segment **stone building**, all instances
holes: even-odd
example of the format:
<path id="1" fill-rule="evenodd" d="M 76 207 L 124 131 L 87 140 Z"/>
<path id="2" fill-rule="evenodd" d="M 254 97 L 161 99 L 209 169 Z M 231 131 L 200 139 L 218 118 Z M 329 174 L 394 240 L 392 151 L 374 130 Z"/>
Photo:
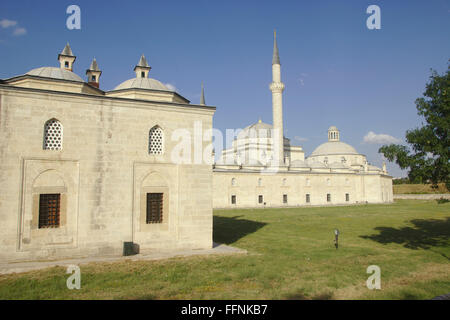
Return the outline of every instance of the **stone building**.
<path id="1" fill-rule="evenodd" d="M 1 261 L 113 254 L 122 254 L 124 242 L 133 242 L 139 246 L 141 251 L 181 248 L 212 248 L 212 172 L 210 163 L 185 164 L 172 161 L 171 154 L 177 142 L 171 140 L 171 135 L 180 128 L 193 135 L 194 122 L 201 122 L 203 130 L 211 129 L 214 106 L 195 105 L 157 80 L 147 77 L 151 68 L 143 55 L 134 69 L 136 76 L 120 84 L 113 90 L 105 92 L 99 88 L 101 71 L 95 58 L 86 72 L 87 82 L 72 71 L 76 57 L 67 45 L 58 56 L 60 67 L 41 67 L 12 78 L 0 80 L 0 220 L 0 257 Z"/>
<path id="2" fill-rule="evenodd" d="M 331 205 L 365 203 L 384 203 L 393 201 L 392 186 L 392 177 L 388 175 L 385 165 L 381 168 L 370 165 L 364 155 L 360 154 L 351 146 L 341 141 L 339 129 L 332 125 L 328 130 L 328 141 L 318 147 L 306 158 L 302 147 L 291 145 L 290 140 L 283 135 L 283 114 L 282 93 L 285 85 L 281 82 L 281 66 L 275 33 L 272 67 L 272 82 L 269 87 L 272 92 L 273 126 L 260 121 L 247 127 L 240 131 L 230 148 L 223 151 L 213 170 L 213 208 L 302 206 L 309 205 Z"/>

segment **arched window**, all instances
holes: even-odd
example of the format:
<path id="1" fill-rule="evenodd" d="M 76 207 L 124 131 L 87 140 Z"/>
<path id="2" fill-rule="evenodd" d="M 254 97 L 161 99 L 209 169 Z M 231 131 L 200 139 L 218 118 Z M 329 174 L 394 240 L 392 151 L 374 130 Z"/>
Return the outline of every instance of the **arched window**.
<path id="1" fill-rule="evenodd" d="M 258 186 L 262 186 L 262 180 L 260 177 L 258 180 Z"/>
<path id="2" fill-rule="evenodd" d="M 306 180 L 306 186 L 310 186 L 310 180 L 308 177 Z"/>
<path id="3" fill-rule="evenodd" d="M 160 155 L 162 155 L 164 151 L 164 139 L 163 130 L 158 126 L 154 126 L 149 132 L 149 148 L 148 150 L 149 154 Z"/>
<path id="4" fill-rule="evenodd" d="M 236 179 L 234 178 L 232 178 L 231 183 L 232 186 L 236 186 Z"/>
<path id="5" fill-rule="evenodd" d="M 50 119 L 45 123 L 44 130 L 44 134 L 43 149 L 46 150 L 61 150 L 62 148 L 63 132 L 63 127 L 61 123 L 56 119 Z"/>
<path id="6" fill-rule="evenodd" d="M 329 177 L 327 180 L 327 185 L 330 186 L 331 186 L 331 180 Z"/>
<path id="7" fill-rule="evenodd" d="M 285 186 L 286 186 L 287 180 L 285 177 L 282 181 L 282 185 Z"/>

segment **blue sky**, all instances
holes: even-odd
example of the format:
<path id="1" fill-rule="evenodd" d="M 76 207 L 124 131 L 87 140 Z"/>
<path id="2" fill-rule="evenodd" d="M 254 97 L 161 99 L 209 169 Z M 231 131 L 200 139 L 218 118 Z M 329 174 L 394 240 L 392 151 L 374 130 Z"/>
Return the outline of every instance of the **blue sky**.
<path id="1" fill-rule="evenodd" d="M 0 78 L 8 78 L 41 66 L 58 66 L 57 55 L 68 41 L 77 57 L 73 71 L 82 76 L 94 56 L 102 70 L 101 88 L 109 91 L 124 80 L 134 77 L 133 68 L 143 52 L 152 68 L 150 77 L 175 86 L 178 92 L 193 102 L 198 104 L 201 82 L 205 82 L 206 103 L 217 107 L 213 126 L 224 131 L 228 128 L 242 128 L 260 119 L 271 124 L 271 95 L 270 91 L 273 31 L 276 28 L 282 68 L 282 80 L 285 84 L 284 99 L 285 134 L 295 144 L 303 146 L 307 156 L 327 138 L 327 128 L 335 124 L 341 131 L 341 139 L 368 156 L 369 162 L 380 167 L 382 158 L 377 152 L 384 134 L 403 141 L 406 130 L 420 125 L 422 119 L 417 116 L 414 100 L 422 95 L 432 67 L 440 73 L 445 72 L 450 53 L 450 0 L 410 1 L 364 1 L 360 0 L 332 1 L 233 1 L 192 0 L 187 1 L 43 1 L 1 0 L 0 5 Z M 66 9 L 71 3 L 81 7 L 81 30 L 67 30 L 66 25 Z M 381 30 L 369 30 L 366 26 L 366 7 L 376 3 L 381 9 Z M 395 164 L 388 164 L 388 169 L 393 176 L 406 175 Z M 372 133 L 364 143 L 364 137 Z"/>

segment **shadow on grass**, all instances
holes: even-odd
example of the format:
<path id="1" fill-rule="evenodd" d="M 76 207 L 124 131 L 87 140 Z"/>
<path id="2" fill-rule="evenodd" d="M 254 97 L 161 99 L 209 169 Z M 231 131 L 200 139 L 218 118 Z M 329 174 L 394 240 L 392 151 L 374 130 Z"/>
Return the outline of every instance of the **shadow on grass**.
<path id="1" fill-rule="evenodd" d="M 420 219 L 410 220 L 414 227 L 405 227 L 397 229 L 390 227 L 378 227 L 374 229 L 380 232 L 379 234 L 359 236 L 362 238 L 369 239 L 384 244 L 392 243 L 403 244 L 404 248 L 415 249 L 429 249 L 433 247 L 443 247 L 450 246 L 450 217 L 445 220 L 429 219 L 430 220 Z M 450 258 L 442 254 L 442 255 L 448 259 Z"/>
<path id="2" fill-rule="evenodd" d="M 267 224 L 265 223 L 243 219 L 238 219 L 242 216 L 227 217 L 219 216 L 214 216 L 213 221 L 213 241 L 219 243 L 227 244 L 231 244 L 248 235 L 255 232 Z"/>

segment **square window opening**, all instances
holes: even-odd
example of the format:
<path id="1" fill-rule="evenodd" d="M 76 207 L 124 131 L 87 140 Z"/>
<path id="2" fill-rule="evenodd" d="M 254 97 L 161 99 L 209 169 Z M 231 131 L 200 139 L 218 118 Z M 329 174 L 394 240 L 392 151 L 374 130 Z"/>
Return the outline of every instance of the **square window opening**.
<path id="1" fill-rule="evenodd" d="M 161 223 L 163 222 L 163 193 L 147 193 L 146 223 L 148 224 Z"/>

